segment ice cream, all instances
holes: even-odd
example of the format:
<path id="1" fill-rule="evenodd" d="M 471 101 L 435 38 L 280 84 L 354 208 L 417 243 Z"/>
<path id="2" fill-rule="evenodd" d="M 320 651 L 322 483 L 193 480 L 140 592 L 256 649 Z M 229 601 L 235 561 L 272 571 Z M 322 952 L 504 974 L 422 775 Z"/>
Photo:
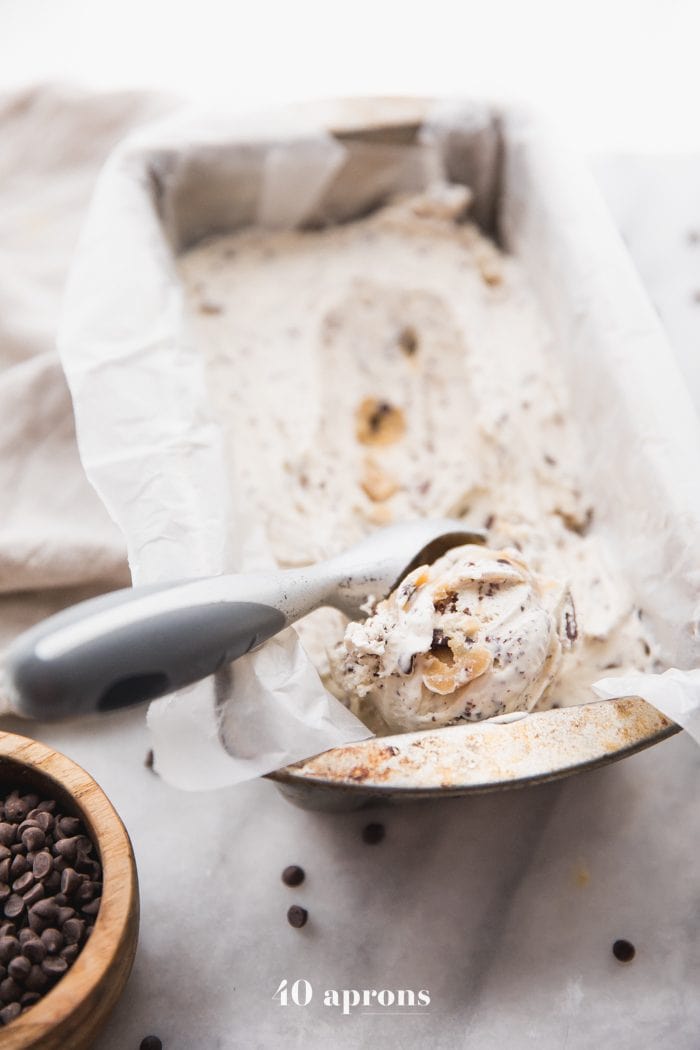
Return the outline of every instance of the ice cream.
<path id="1" fill-rule="evenodd" d="M 517 691 L 515 670 L 493 666 L 449 694 L 411 685 L 412 677 L 388 674 L 384 691 L 402 700 L 384 701 L 371 691 L 360 699 L 364 679 L 331 675 L 329 654 L 344 635 L 347 623 L 335 610 L 321 609 L 297 625 L 303 644 L 328 687 L 375 728 L 386 730 L 375 703 L 409 729 L 455 716 L 476 718 L 517 703 L 539 708 L 595 700 L 590 684 L 601 676 L 654 667 L 654 646 L 598 524 L 590 498 L 571 398 L 549 327 L 518 260 L 502 251 L 467 216 L 470 194 L 464 186 L 441 185 L 422 194 L 401 198 L 357 221 L 315 230 L 244 230 L 203 241 L 179 259 L 190 337 L 205 359 L 212 410 L 225 436 L 233 521 L 250 524 L 245 567 L 262 565 L 271 552 L 280 566 L 304 565 L 337 553 L 381 524 L 423 516 L 461 518 L 467 527 L 486 528 L 491 551 L 511 548 L 530 570 L 526 580 L 506 586 L 494 609 L 519 589 L 530 597 L 532 653 L 521 662 L 528 685 Z M 553 593 L 540 594 L 545 577 L 572 594 L 578 625 L 577 643 L 556 656 L 555 638 L 562 639 Z M 415 623 L 414 615 L 401 617 L 390 633 L 400 648 L 400 635 Z M 551 641 L 552 657 L 539 679 L 537 670 Z M 358 639 L 370 639 L 369 626 L 353 628 Z M 543 630 L 548 615 L 558 624 L 553 634 Z M 440 656 L 423 652 L 421 665 Z"/>
<path id="2" fill-rule="evenodd" d="M 559 669 L 563 648 L 569 648 L 577 636 L 574 610 L 566 586 L 531 571 L 515 549 L 494 550 L 474 545 L 456 547 L 432 564 L 414 569 L 387 599 L 380 601 L 365 622 L 351 622 L 331 658 L 332 676 L 343 695 L 369 700 L 389 731 L 400 732 L 486 718 L 533 708 Z"/>

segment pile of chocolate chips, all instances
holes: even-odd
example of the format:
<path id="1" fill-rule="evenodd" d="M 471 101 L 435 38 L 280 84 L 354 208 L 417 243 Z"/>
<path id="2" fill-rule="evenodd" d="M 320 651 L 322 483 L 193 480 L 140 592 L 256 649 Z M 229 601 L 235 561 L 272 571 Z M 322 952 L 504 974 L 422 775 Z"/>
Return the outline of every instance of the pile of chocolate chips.
<path id="1" fill-rule="evenodd" d="M 61 814 L 55 800 L 40 800 L 39 796 L 14 790 L 0 802 L 0 908 L 5 919 L 0 921 L 0 1025 L 6 1025 L 45 995 L 66 972 L 89 937 L 100 906 L 102 883 L 101 864 L 92 857 L 93 846 L 78 818 Z"/>

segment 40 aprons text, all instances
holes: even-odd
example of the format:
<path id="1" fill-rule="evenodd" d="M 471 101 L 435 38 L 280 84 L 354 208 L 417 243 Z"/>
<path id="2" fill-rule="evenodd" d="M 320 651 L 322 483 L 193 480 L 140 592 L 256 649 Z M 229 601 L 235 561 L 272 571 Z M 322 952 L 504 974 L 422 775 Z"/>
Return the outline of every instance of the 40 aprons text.
<path id="1" fill-rule="evenodd" d="M 409 989 L 361 989 L 325 989 L 321 1000 L 323 1006 L 341 1009 L 343 1014 L 348 1014 L 354 1009 L 371 1010 L 371 1008 L 408 1010 L 412 1009 L 423 1010 L 430 1005 L 430 992 L 425 989 L 416 991 Z M 307 979 L 297 979 L 290 984 L 285 977 L 280 983 L 272 998 L 279 1000 L 279 1005 L 285 1007 L 289 1005 L 305 1007 L 312 1002 L 315 993 L 311 984 Z"/>

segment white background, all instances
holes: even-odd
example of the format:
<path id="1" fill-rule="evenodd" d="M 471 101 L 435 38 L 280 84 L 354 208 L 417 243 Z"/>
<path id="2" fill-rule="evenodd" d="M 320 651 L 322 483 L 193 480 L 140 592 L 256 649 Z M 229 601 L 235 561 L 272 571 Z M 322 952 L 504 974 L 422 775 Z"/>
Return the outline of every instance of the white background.
<path id="1" fill-rule="evenodd" d="M 162 87 L 238 109 L 314 97 L 364 93 L 473 94 L 528 101 L 568 127 L 570 137 L 587 150 L 682 150 L 700 146 L 698 63 L 700 59 L 700 4 L 695 0 L 483 0 L 404 0 L 354 0 L 350 4 L 321 0 L 77 0 L 0 0 L 0 89 L 37 80 L 68 79 L 103 88 L 130 86 Z"/>

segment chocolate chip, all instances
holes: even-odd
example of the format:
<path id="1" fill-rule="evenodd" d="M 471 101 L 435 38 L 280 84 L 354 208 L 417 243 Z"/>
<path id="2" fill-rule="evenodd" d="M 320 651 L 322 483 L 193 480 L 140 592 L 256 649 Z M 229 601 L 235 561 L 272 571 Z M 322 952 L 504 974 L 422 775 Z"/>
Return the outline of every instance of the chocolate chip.
<path id="1" fill-rule="evenodd" d="M 98 884 L 86 879 L 78 887 L 74 894 L 75 901 L 80 904 L 86 903 L 93 899 L 98 889 Z"/>
<path id="2" fill-rule="evenodd" d="M 614 942 L 612 949 L 615 958 L 624 963 L 632 961 L 636 953 L 635 947 L 628 941 L 624 939 L 619 939 Z"/>
<path id="3" fill-rule="evenodd" d="M 25 819 L 30 809 L 35 807 L 29 805 L 23 798 L 10 796 L 5 803 L 5 817 L 8 822 L 18 823 Z"/>
<path id="4" fill-rule="evenodd" d="M 60 951 L 64 944 L 64 938 L 62 933 L 56 928 L 49 927 L 44 929 L 41 934 L 41 940 L 48 954 L 56 954 Z"/>
<path id="5" fill-rule="evenodd" d="M 76 943 L 72 943 L 65 946 L 60 952 L 60 956 L 67 961 L 69 965 L 71 964 L 80 952 L 80 946 Z"/>
<path id="6" fill-rule="evenodd" d="M 35 883 L 27 892 L 23 894 L 23 899 L 27 908 L 30 908 L 38 902 L 43 899 L 45 891 L 41 883 Z"/>
<path id="7" fill-rule="evenodd" d="M 27 1007 L 33 1005 L 40 1000 L 41 996 L 38 992 L 25 992 L 20 999 L 20 1003 L 23 1007 Z"/>
<path id="8" fill-rule="evenodd" d="M 0 938 L 0 962 L 6 964 L 20 952 L 20 942 L 16 937 L 4 936 Z"/>
<path id="9" fill-rule="evenodd" d="M 14 881 L 27 872 L 29 865 L 24 855 L 19 854 L 14 857 L 10 866 L 10 872 L 11 880 Z"/>
<path id="10" fill-rule="evenodd" d="M 54 822 L 53 816 L 49 813 L 36 808 L 28 814 L 28 819 L 34 820 L 37 826 L 38 826 L 43 830 L 45 834 L 50 832 L 53 828 Z"/>
<path id="11" fill-rule="evenodd" d="M 53 866 L 53 858 L 47 850 L 43 850 L 35 856 L 32 868 L 33 874 L 36 879 L 43 880 L 51 873 Z"/>
<path id="12" fill-rule="evenodd" d="M 23 894 L 33 886 L 35 881 L 33 873 L 28 870 L 12 883 L 12 889 L 14 893 Z"/>
<path id="13" fill-rule="evenodd" d="M 139 1050 L 162 1050 L 162 1042 L 158 1036 L 150 1035 L 143 1038 L 140 1044 Z"/>
<path id="14" fill-rule="evenodd" d="M 290 865 L 283 870 L 282 877 L 282 881 L 288 886 L 295 887 L 301 884 L 305 878 L 305 873 L 303 869 L 297 865 Z"/>
<path id="15" fill-rule="evenodd" d="M 82 939 L 85 929 L 85 921 L 77 918 L 70 918 L 64 923 L 62 932 L 66 944 L 77 943 Z"/>
<path id="16" fill-rule="evenodd" d="M 9 848 L 15 841 L 16 837 L 16 826 L 6 822 L 0 822 L 0 843 Z"/>
<path id="17" fill-rule="evenodd" d="M 78 848 L 78 836 L 60 838 L 53 844 L 53 853 L 57 856 L 63 858 L 68 864 L 74 864 L 77 856 Z"/>
<path id="18" fill-rule="evenodd" d="M 30 973 L 32 964 L 24 955 L 19 955 L 10 961 L 7 968 L 9 976 L 18 982 L 23 982 Z"/>
<path id="19" fill-rule="evenodd" d="M 149 749 L 146 754 L 144 761 L 144 766 L 148 769 L 153 770 L 154 766 L 154 751 L 151 749 Z"/>
<path id="20" fill-rule="evenodd" d="M 67 897 L 73 894 L 80 885 L 82 880 L 76 871 L 70 867 L 66 867 L 61 874 L 60 888 L 61 892 Z"/>
<path id="21" fill-rule="evenodd" d="M 38 916 L 43 920 L 50 925 L 56 922 L 59 908 L 53 898 L 48 898 L 38 901 L 31 907 L 31 914 Z"/>
<path id="22" fill-rule="evenodd" d="M 38 965 L 43 961 L 46 955 L 46 950 L 45 946 L 39 937 L 35 936 L 33 939 L 27 940 L 24 944 L 22 949 L 24 957 L 28 959 L 30 963 Z"/>
<path id="23" fill-rule="evenodd" d="M 0 1000 L 5 1003 L 16 1002 L 22 993 L 22 990 L 17 983 L 12 977 L 6 977 L 0 984 Z"/>
<path id="24" fill-rule="evenodd" d="M 83 906 L 81 910 L 86 915 L 91 917 L 96 916 L 99 910 L 101 902 L 101 897 L 97 897 Z"/>
<path id="25" fill-rule="evenodd" d="M 47 956 L 41 964 L 42 971 L 48 976 L 53 978 L 62 976 L 68 968 L 68 962 L 59 956 Z"/>
<path id="26" fill-rule="evenodd" d="M 80 830 L 81 824 L 78 818 L 67 816 L 62 816 L 57 819 L 56 823 L 58 832 L 61 837 L 71 837 L 76 835 Z"/>
<path id="27" fill-rule="evenodd" d="M 3 909 L 5 917 L 12 919 L 18 918 L 25 911 L 25 903 L 22 898 L 22 897 L 15 893 L 13 893 L 5 903 Z"/>
<path id="28" fill-rule="evenodd" d="M 362 839 L 367 844 L 378 844 L 385 838 L 385 829 L 383 824 L 379 823 L 369 823 L 362 830 Z"/>
<path id="29" fill-rule="evenodd" d="M 45 843 L 45 832 L 39 827 L 27 827 L 21 834 L 21 839 L 28 851 L 35 852 L 41 849 Z"/>
<path id="30" fill-rule="evenodd" d="M 308 917 L 308 911 L 304 908 L 298 905 L 293 905 L 288 909 L 287 918 L 290 925 L 295 928 L 301 928 L 306 924 Z"/>
<path id="31" fill-rule="evenodd" d="M 42 800 L 37 803 L 36 808 L 40 811 L 47 812 L 53 814 L 56 808 L 56 800 Z"/>
<path id="32" fill-rule="evenodd" d="M 29 975 L 25 981 L 25 988 L 29 991 L 41 991 L 48 985 L 48 978 L 42 969 L 41 964 L 33 964 Z"/>
<path id="33" fill-rule="evenodd" d="M 399 345 L 402 351 L 408 356 L 413 356 L 417 351 L 419 342 L 417 332 L 413 326 L 406 326 L 400 331 L 398 339 Z"/>
<path id="34" fill-rule="evenodd" d="M 3 1025 L 7 1025 L 21 1013 L 22 1009 L 19 1002 L 11 1002 L 0 1010 L 0 1021 Z"/>

